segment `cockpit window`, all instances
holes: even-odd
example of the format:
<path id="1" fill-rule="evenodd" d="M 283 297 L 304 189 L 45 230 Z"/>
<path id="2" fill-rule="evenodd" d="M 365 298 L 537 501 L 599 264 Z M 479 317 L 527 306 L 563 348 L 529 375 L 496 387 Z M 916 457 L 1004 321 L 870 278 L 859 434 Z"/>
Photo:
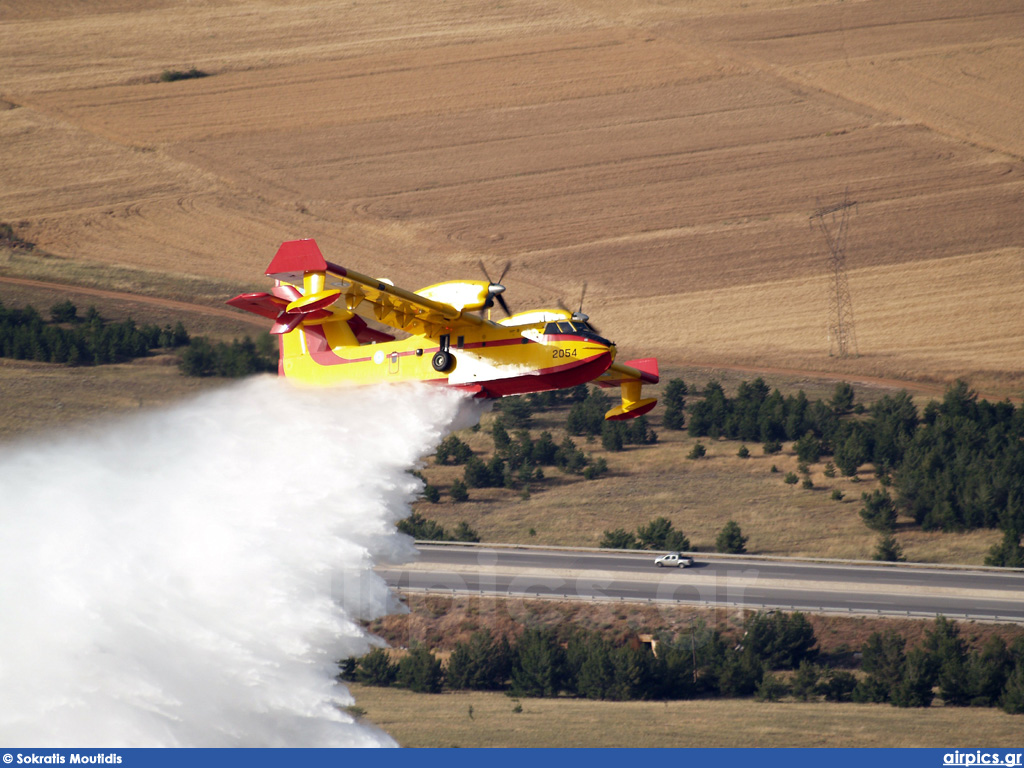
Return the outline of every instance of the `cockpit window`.
<path id="1" fill-rule="evenodd" d="M 546 325 L 544 332 L 547 335 L 573 335 L 592 339 L 602 343 L 611 344 L 607 340 L 602 337 L 586 322 L 574 322 L 562 321 L 560 322 L 551 322 Z"/>

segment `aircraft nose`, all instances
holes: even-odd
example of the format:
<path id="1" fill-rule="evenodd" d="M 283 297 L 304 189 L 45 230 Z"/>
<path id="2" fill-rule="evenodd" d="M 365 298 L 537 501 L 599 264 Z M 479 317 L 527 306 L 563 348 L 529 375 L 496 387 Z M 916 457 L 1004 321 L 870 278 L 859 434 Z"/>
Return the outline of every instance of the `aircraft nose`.
<path id="1" fill-rule="evenodd" d="M 496 295 L 503 293 L 506 287 L 498 283 L 491 283 L 488 287 L 489 294 Z"/>

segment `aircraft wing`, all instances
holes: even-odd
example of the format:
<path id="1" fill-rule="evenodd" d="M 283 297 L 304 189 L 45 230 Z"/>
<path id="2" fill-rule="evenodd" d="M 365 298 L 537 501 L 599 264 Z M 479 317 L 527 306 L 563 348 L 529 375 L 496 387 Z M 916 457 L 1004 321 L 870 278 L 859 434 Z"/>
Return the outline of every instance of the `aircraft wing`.
<path id="1" fill-rule="evenodd" d="M 637 381 L 645 383 L 659 383 L 659 370 L 656 358 L 646 358 L 627 361 L 624 365 L 614 361 L 605 374 L 598 378 L 593 382 L 605 387 L 613 387 L 629 381 Z"/>
<path id="2" fill-rule="evenodd" d="M 325 260 L 314 240 L 310 239 L 284 242 L 265 274 L 280 281 L 305 287 L 306 301 L 315 301 L 313 297 L 341 292 L 336 299 L 337 305 L 353 312 L 359 312 L 397 330 L 434 336 L 455 331 L 461 328 L 478 327 L 489 323 L 481 317 L 456 307 L 395 286 L 386 281 L 368 276 Z M 328 280 L 334 290 L 327 290 Z"/>

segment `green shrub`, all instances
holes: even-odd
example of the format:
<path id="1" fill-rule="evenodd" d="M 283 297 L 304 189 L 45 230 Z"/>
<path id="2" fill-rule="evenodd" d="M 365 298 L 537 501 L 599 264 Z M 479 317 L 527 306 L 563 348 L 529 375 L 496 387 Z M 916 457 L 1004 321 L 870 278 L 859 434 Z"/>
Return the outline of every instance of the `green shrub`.
<path id="1" fill-rule="evenodd" d="M 588 480 L 592 480 L 608 472 L 608 466 L 606 460 L 601 456 L 587 465 L 583 471 L 583 477 Z"/>
<path id="2" fill-rule="evenodd" d="M 452 500 L 457 503 L 465 502 L 469 500 L 468 488 L 462 480 L 456 479 L 453 482 L 449 491 Z"/>
<path id="3" fill-rule="evenodd" d="M 160 82 L 172 82 L 182 80 L 203 78 L 209 76 L 207 73 L 193 66 L 188 71 L 176 70 L 164 70 L 160 76 Z"/>
<path id="4" fill-rule="evenodd" d="M 620 528 L 611 531 L 605 530 L 601 541 L 598 546 L 602 548 L 621 549 L 637 549 L 639 546 L 635 534 L 624 529 Z"/>

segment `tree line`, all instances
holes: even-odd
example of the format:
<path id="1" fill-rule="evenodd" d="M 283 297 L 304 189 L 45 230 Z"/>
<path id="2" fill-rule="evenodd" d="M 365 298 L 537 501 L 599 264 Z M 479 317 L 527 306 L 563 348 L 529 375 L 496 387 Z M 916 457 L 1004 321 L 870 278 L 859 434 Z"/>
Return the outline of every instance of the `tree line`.
<path id="1" fill-rule="evenodd" d="M 22 309 L 7 309 L 0 301 L 0 354 L 7 358 L 80 366 L 123 362 L 148 355 L 150 350 L 156 348 L 173 349 L 190 344 L 190 337 L 180 321 L 174 327 L 151 325 L 139 326 L 131 318 L 117 323 L 105 320 L 94 307 L 89 307 L 84 316 L 79 316 L 77 307 L 68 300 L 52 305 L 48 321 L 31 304 Z"/>
<path id="2" fill-rule="evenodd" d="M 179 368 L 184 375 L 239 377 L 261 372 L 274 372 L 277 367 L 277 353 L 273 339 L 265 334 L 255 341 L 248 337 L 230 342 L 212 342 L 203 337 L 191 337 L 181 322 L 163 327 L 152 324 L 140 326 L 131 318 L 117 322 L 104 319 L 93 305 L 80 316 L 76 305 L 67 299 L 51 306 L 48 321 L 31 304 L 21 309 L 7 309 L 0 301 L 0 357 L 77 366 L 88 366 L 125 362 L 149 355 L 152 350 L 180 350 Z"/>
<path id="3" fill-rule="evenodd" d="M 612 530 L 605 530 L 599 548 L 652 550 L 657 551 L 691 551 L 691 542 L 684 533 L 675 529 L 672 521 L 663 515 L 637 528 L 636 533 L 620 528 Z M 743 535 L 740 526 L 734 521 L 730 520 L 723 527 L 716 538 L 715 551 L 724 554 L 745 554 L 748 537 Z"/>
<path id="4" fill-rule="evenodd" d="M 938 695 L 946 706 L 1000 707 L 1010 714 L 1024 714 L 1024 637 L 1009 644 L 994 635 L 978 650 L 970 650 L 954 623 L 938 617 L 919 646 L 906 652 L 906 639 L 894 631 L 874 632 L 862 646 L 860 672 L 821 663 L 813 628 L 802 613 L 757 612 L 746 618 L 740 635 L 731 638 L 697 621 L 688 632 L 658 635 L 652 645 L 634 639 L 614 642 L 599 632 L 571 629 L 566 637 L 553 628 L 528 628 L 513 640 L 480 630 L 456 645 L 445 666 L 425 646 L 415 645 L 397 663 L 380 647 L 361 657 L 340 661 L 341 677 L 370 685 L 405 687 L 417 692 L 436 693 L 444 689 L 503 691 L 514 697 L 573 697 L 610 700 L 668 700 L 704 697 L 753 697 L 769 701 L 788 696 L 801 700 L 887 702 L 900 707 L 928 707 Z"/>

